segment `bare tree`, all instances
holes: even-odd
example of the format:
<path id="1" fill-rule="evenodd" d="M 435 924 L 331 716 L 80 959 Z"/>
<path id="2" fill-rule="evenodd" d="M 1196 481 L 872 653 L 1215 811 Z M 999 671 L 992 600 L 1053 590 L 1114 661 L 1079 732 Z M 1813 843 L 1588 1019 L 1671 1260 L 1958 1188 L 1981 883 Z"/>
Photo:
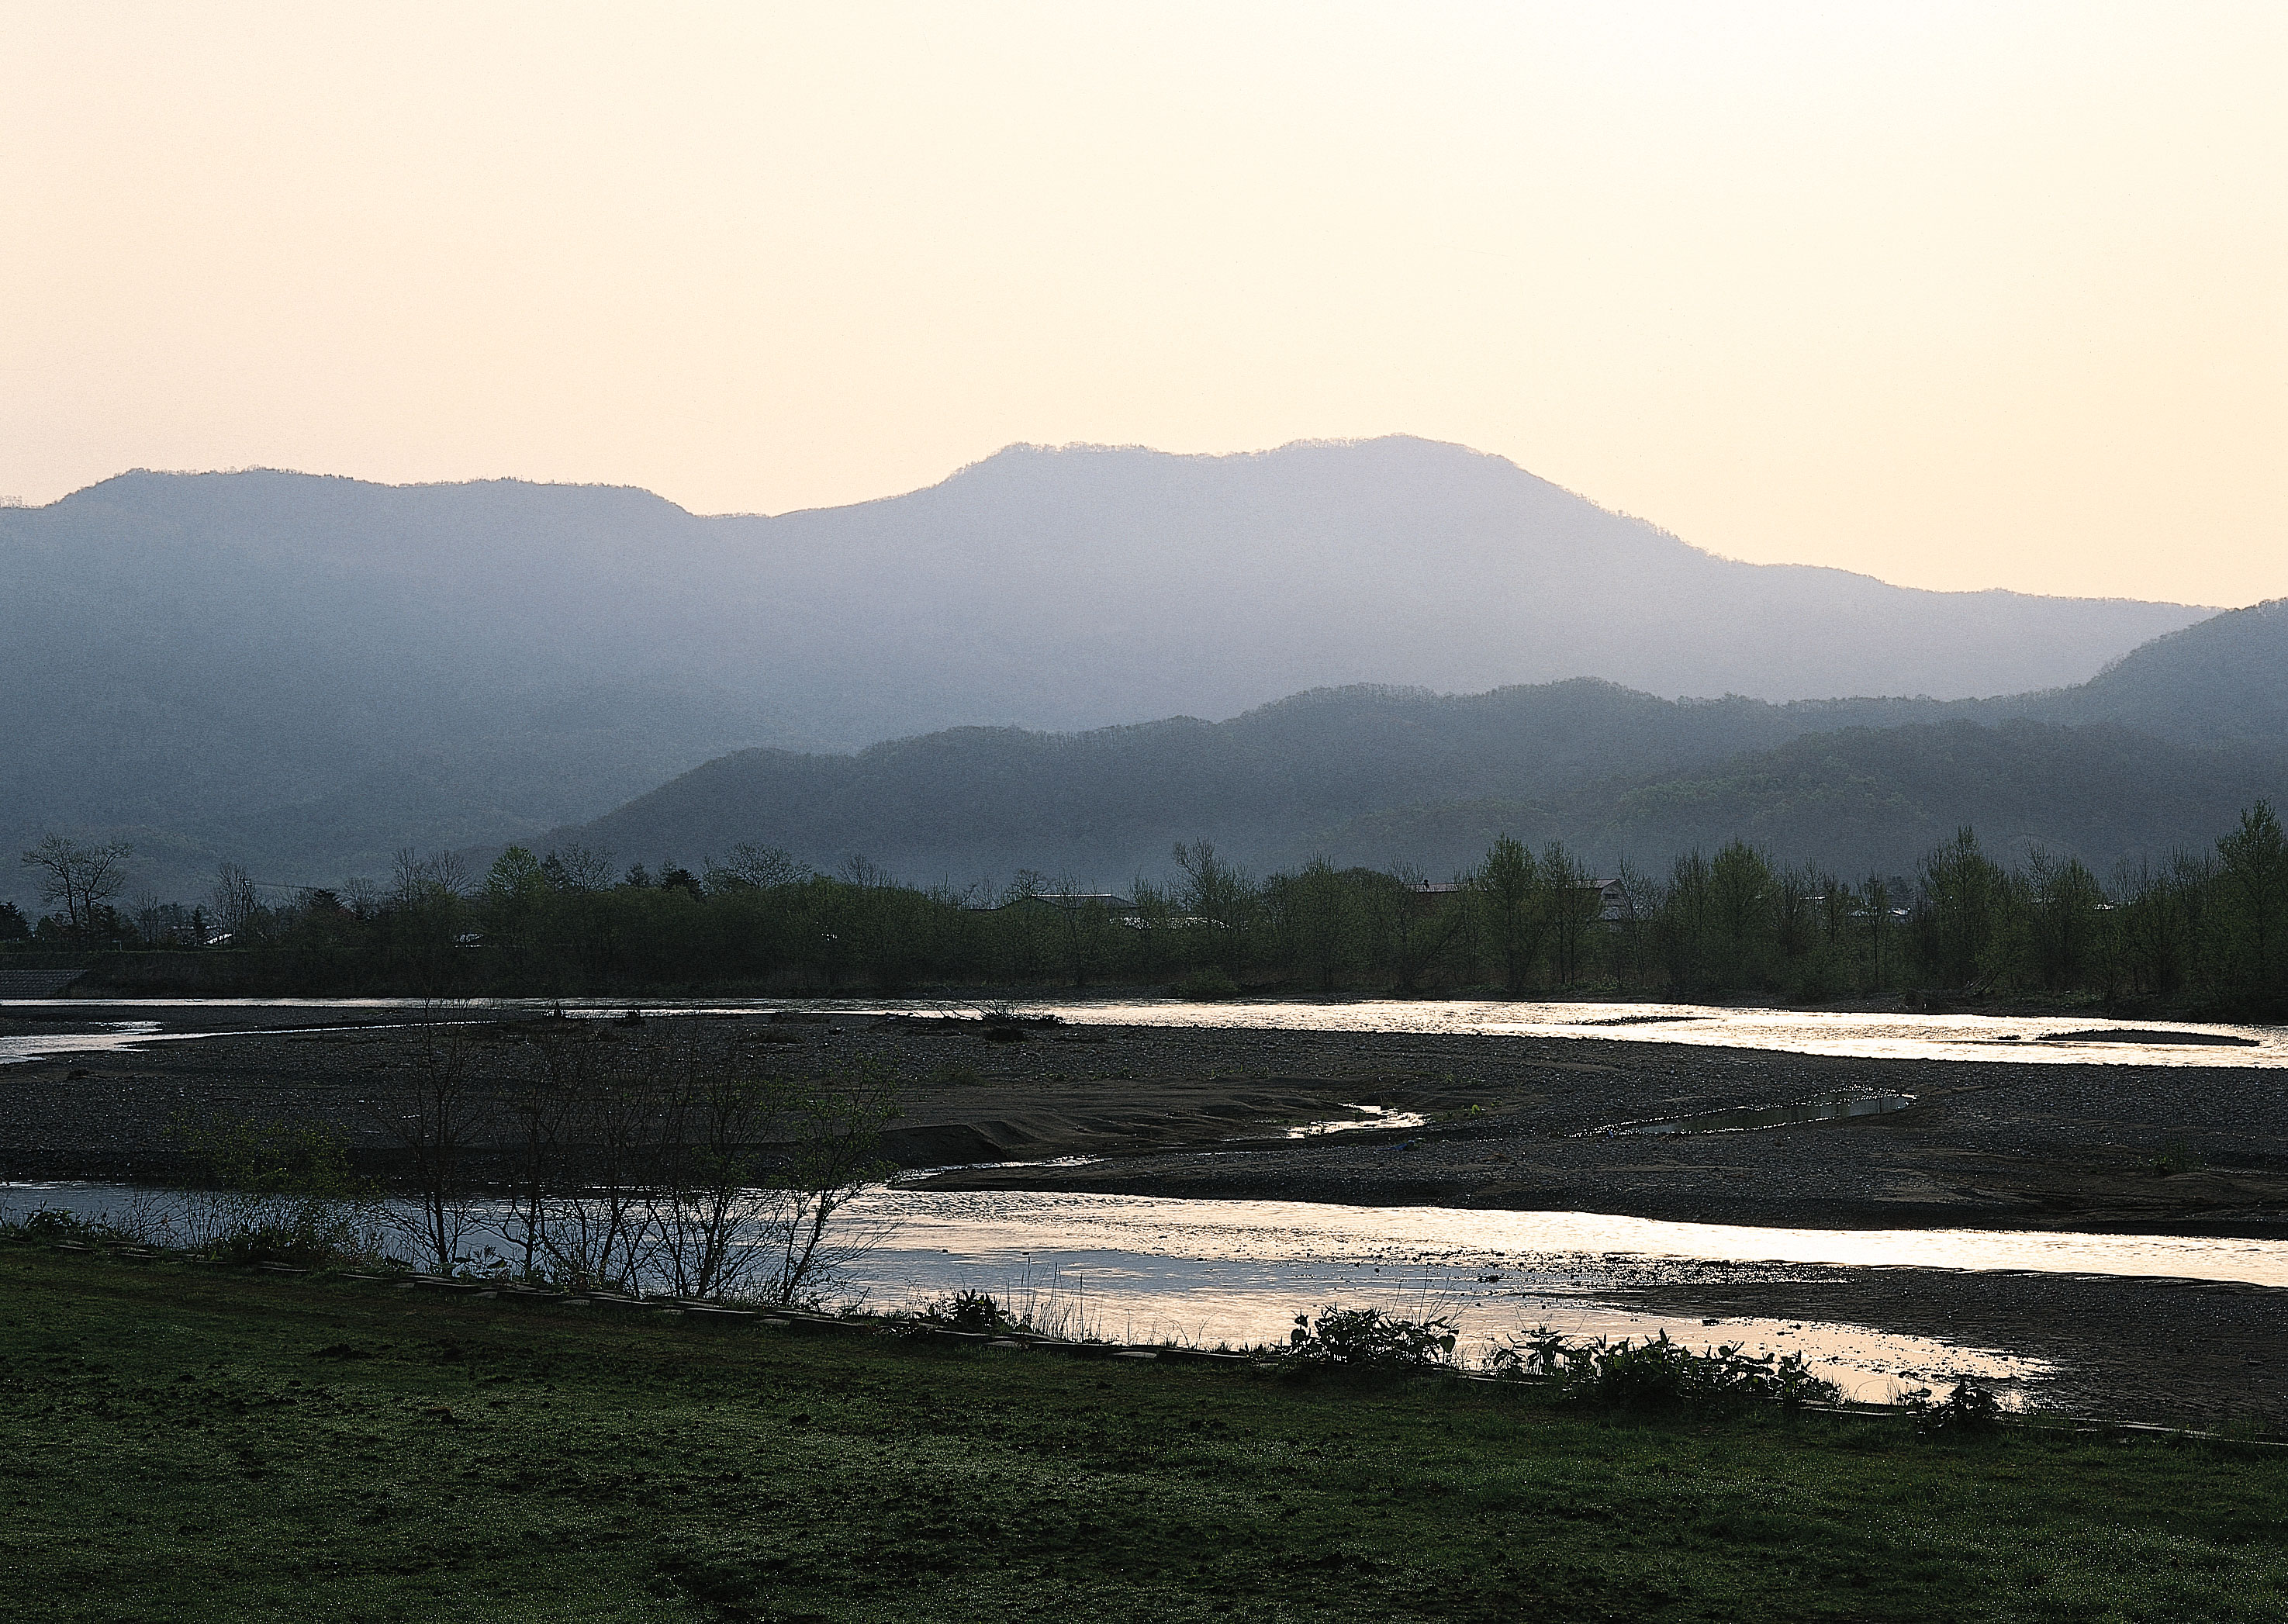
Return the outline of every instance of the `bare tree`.
<path id="1" fill-rule="evenodd" d="M 896 1112 L 891 1074 L 866 1065 L 808 1084 L 767 1072 L 732 1041 L 700 1035 L 656 1042 L 622 1039 L 608 1029 L 564 1022 L 564 1029 L 536 1039 L 530 1082 L 516 1108 L 524 1136 L 524 1163 L 514 1182 L 512 1205 L 522 1229 L 527 1271 L 580 1286 L 664 1289 L 687 1296 L 754 1295 L 778 1303 L 814 1302 L 872 1240 L 851 1235 L 840 1220 L 846 1200 L 885 1170 L 878 1159 L 880 1128 Z"/>
<path id="2" fill-rule="evenodd" d="M 463 1245 L 477 1225 L 480 1194 L 466 1168 L 468 1153 L 490 1124 L 492 1114 L 488 1081 L 476 1073 L 467 1018 L 458 1007 L 433 1003 L 420 1010 L 417 1050 L 410 1072 L 399 1085 L 377 1087 L 367 1104 L 369 1113 L 409 1157 L 415 1199 L 410 1211 L 391 1221 L 414 1245 L 420 1261 L 448 1275 L 466 1261 Z"/>
<path id="3" fill-rule="evenodd" d="M 235 936 L 244 930 L 256 913 L 258 906 L 254 884 L 244 867 L 231 862 L 220 863 L 210 900 L 213 923 L 219 932 Z"/>
<path id="4" fill-rule="evenodd" d="M 608 851 L 577 845 L 552 850 L 541 861 L 541 872 L 557 890 L 570 891 L 596 891 L 610 889 L 615 877 L 614 854 Z"/>
<path id="5" fill-rule="evenodd" d="M 658 1130 L 642 1240 L 644 1277 L 685 1296 L 752 1295 L 779 1305 L 815 1303 L 877 1238 L 852 1235 L 839 1221 L 844 1204 L 886 1170 L 878 1155 L 880 1129 L 897 1113 L 891 1073 L 865 1061 L 808 1085 L 763 1071 L 730 1044 L 693 1039 L 647 1071 Z"/>
<path id="6" fill-rule="evenodd" d="M 763 1225 L 770 1267 L 759 1280 L 760 1295 L 772 1303 L 793 1305 L 816 1300 L 841 1271 L 874 1244 L 876 1238 L 838 1235 L 833 1224 L 848 1200 L 887 1170 L 879 1157 L 880 1129 L 898 1113 L 894 1073 L 862 1058 L 844 1072 L 796 1102 L 792 1114 L 793 1153 L 779 1170 L 775 1189 L 779 1199 Z"/>
<path id="7" fill-rule="evenodd" d="M 710 893 L 743 887 L 766 890 L 798 882 L 809 877 L 811 871 L 782 848 L 745 841 L 732 847 L 729 860 L 719 864 L 711 856 L 703 861 L 704 884 Z"/>
<path id="8" fill-rule="evenodd" d="M 76 931 L 92 931 L 99 908 L 120 892 L 125 883 L 124 864 L 132 849 L 124 842 L 88 844 L 51 833 L 35 847 L 21 853 L 20 862 L 39 871 L 42 901 L 48 905 L 62 904 L 66 923 Z"/>
<path id="9" fill-rule="evenodd" d="M 457 853 L 439 851 L 422 857 L 410 846 L 400 849 L 394 855 L 393 899 L 400 907 L 413 907 L 465 898 L 473 887 L 465 863 Z"/>
<path id="10" fill-rule="evenodd" d="M 638 1289 L 646 1256 L 651 1248 L 652 1181 L 659 1169 L 657 1124 L 660 1101 L 644 1068 L 608 1058 L 601 1048 L 610 1034 L 553 1042 L 541 1051 L 545 1083 L 536 1102 L 544 1113 L 538 1138 L 548 1160 L 531 1180 L 534 1198 L 530 1225 L 536 1252 L 549 1273 L 575 1286 Z"/>

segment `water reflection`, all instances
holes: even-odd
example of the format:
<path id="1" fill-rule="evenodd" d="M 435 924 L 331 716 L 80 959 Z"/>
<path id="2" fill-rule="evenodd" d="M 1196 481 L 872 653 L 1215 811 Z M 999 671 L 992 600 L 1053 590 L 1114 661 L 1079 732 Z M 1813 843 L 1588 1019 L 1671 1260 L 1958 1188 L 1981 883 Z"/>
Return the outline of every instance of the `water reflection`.
<path id="1" fill-rule="evenodd" d="M 1041 999 L 1024 1006 L 1076 1024 L 1342 1033 L 1511 1035 L 1681 1043 L 1872 1058 L 2256 1067 L 2288 1066 L 2288 1028 L 2213 1024 L 2172 1027 L 2075 1018 L 1888 1013 L 1742 1008 L 1674 1003 L 1476 1000 L 1262 1001 L 1203 1003 L 1159 998 L 1136 1001 Z M 747 1014 L 799 1009 L 846 1016 L 954 1013 L 966 1007 L 942 1000 L 659 1000 L 504 999 L 472 1001 L 457 1007 L 473 1012 L 603 1018 L 637 1008 L 660 1013 Z M 92 1024 L 158 1011 L 300 1010 L 354 1012 L 419 1010 L 421 1001 L 383 999 L 53 999 L 0 1001 L 0 1010 L 84 1010 Z M 0 1039 L 0 1064 L 18 1041 Z"/>
<path id="2" fill-rule="evenodd" d="M 1207 1345 L 1283 1342 L 1294 1317 L 1330 1303 L 1456 1318 L 1473 1351 L 1544 1324 L 1573 1338 L 1670 1336 L 1694 1348 L 1736 1342 L 1750 1354 L 1799 1353 L 1856 1400 L 1890 1403 L 1902 1391 L 1973 1376 L 2020 1397 L 2054 1368 L 2040 1359 L 1860 1326 L 1797 1319 L 1696 1318 L 1642 1311 L 1628 1302 L 1637 1289 L 1711 1276 L 1688 1225 L 1640 1226 L 1626 1238 L 1650 1243 L 1653 1230 L 1668 1231 L 1672 1251 L 1589 1251 L 1613 1221 L 1585 1214 L 1521 1214 L 1018 1192 L 944 1192 L 890 1188 L 871 1192 L 851 1210 L 889 1237 L 861 1265 L 862 1284 L 875 1303 L 913 1307 L 962 1288 L 982 1290 L 1031 1313 L 1045 1328 L 1120 1341 L 1177 1340 Z M 1718 1271 L 1724 1279 L 1791 1278 L 1781 1264 Z"/>
<path id="3" fill-rule="evenodd" d="M 67 1055 L 75 1055 L 123 1050 L 158 1034 L 158 1021 L 144 1019 L 105 1022 L 91 1031 L 47 1033 L 13 1036 L 0 1036 L 0 1066 Z"/>
<path id="4" fill-rule="evenodd" d="M 1031 1308 L 1045 1328 L 1120 1340 L 1246 1344 L 1281 1341 L 1294 1316 L 1331 1303 L 1458 1316 L 1473 1349 L 1544 1323 L 1575 1338 L 1668 1334 L 1691 1346 L 1741 1342 L 1751 1354 L 1799 1351 L 1854 1397 L 1882 1402 L 1902 1390 L 1971 1375 L 2004 1383 L 2038 1383 L 2052 1367 L 2005 1349 L 1969 1347 L 1865 1327 L 1807 1319 L 1700 1319 L 1644 1311 L 1631 1300 L 1646 1287 L 1684 1283 L 1799 1279 L 1805 1265 L 1905 1266 L 2142 1276 L 2288 1286 L 2288 1242 L 2225 1239 L 1944 1231 L 1822 1231 L 1680 1224 L 1576 1212 L 1534 1213 L 1015 1192 L 941 1192 L 891 1186 L 870 1189 L 846 1209 L 851 1222 L 879 1242 L 854 1270 L 850 1287 L 877 1307 L 914 1306 L 966 1287 Z M 49 1183 L 0 1186 L 0 1206 L 20 1212 L 47 1204 L 92 1216 L 152 1196 L 123 1186 Z"/>

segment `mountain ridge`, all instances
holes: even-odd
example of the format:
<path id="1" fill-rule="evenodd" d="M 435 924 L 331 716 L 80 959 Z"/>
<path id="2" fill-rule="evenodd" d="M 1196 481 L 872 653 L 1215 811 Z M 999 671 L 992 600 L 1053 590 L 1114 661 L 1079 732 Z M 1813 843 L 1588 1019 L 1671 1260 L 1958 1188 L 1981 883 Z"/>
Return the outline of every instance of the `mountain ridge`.
<path id="1" fill-rule="evenodd" d="M 1136 450 L 1006 449 L 921 489 L 849 506 L 765 516 L 699 516 L 638 487 L 491 480 L 394 487 L 326 475 L 125 473 L 38 509 L 0 509 L 0 679 L 12 706 L 0 741 L 0 837 L 27 844 L 43 830 L 125 831 L 167 858 L 138 879 L 177 890 L 225 856 L 316 882 L 385 868 L 393 848 L 525 839 L 600 814 L 685 770 L 744 746 L 831 751 L 980 722 L 1063 731 L 1178 714 L 1234 717 L 1287 693 L 1370 679 L 1462 693 L 1589 675 L 1645 691 L 1799 697 L 1847 691 L 1986 694 L 2067 684 L 2201 613 L 2188 605 L 1916 591 L 1845 572 L 1728 561 L 1589 503 L 1502 459 L 1435 442 L 1394 437 L 1206 457 Z"/>

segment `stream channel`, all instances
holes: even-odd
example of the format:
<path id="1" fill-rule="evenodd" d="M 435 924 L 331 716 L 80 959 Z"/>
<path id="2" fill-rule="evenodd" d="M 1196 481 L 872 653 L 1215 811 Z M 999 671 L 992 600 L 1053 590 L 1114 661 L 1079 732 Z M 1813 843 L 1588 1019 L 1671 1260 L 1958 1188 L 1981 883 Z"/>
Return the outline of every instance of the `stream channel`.
<path id="1" fill-rule="evenodd" d="M 1750 1354 L 1799 1352 L 1854 1399 L 1879 1402 L 1967 1376 L 1993 1384 L 2007 1402 L 2028 1400 L 2054 1367 L 2015 1352 L 1846 1324 L 1771 1319 L 1707 1320 L 1641 1311 L 1628 1300 L 1638 1288 L 1704 1279 L 1784 1280 L 1809 1266 L 1901 1267 L 2168 1278 L 2288 1286 L 2288 1241 L 2022 1232 L 1800 1230 L 1660 1222 L 1606 1215 L 1018 1192 L 949 1192 L 907 1189 L 895 1181 L 868 1189 L 845 1210 L 871 1247 L 846 1270 L 846 1296 L 878 1309 L 913 1309 L 961 1289 L 986 1290 L 1046 1331 L 1124 1342 L 1239 1345 L 1283 1342 L 1295 1317 L 1331 1304 L 1455 1318 L 1472 1352 L 1542 1324 L 1580 1339 L 1667 1334 L 1692 1346 L 1740 1343 Z M 2077 1018 L 1872 1015 L 1656 1005 L 1462 1002 L 1197 1003 L 1040 1001 L 1025 1008 L 1082 1024 L 1503 1034 L 1629 1039 L 1882 1058 L 2251 1066 L 2288 1066 L 2288 1037 L 2276 1028 L 2210 1026 L 2162 1030 Z M 229 1034 L 162 1031 L 147 1012 L 263 1007 L 261 1001 L 66 1001 L 99 1029 L 0 1038 L 0 1063 Z M 107 1184 L 29 1182 L 0 1185 L 0 1208 L 14 1216 L 49 1206 L 91 1216 L 141 1204 L 146 1220 L 192 1198 Z M 836 1002 L 747 1000 L 641 1002 L 649 1012 L 945 1013 L 963 1006 L 912 1001 Z M 481 1012 L 553 1009 L 600 1018 L 635 1007 L 628 1001 L 504 1001 Z M 277 1003 L 386 1022 L 401 1002 L 366 1000 Z M 1319 1129 L 1370 1125 L 1342 1118 Z"/>

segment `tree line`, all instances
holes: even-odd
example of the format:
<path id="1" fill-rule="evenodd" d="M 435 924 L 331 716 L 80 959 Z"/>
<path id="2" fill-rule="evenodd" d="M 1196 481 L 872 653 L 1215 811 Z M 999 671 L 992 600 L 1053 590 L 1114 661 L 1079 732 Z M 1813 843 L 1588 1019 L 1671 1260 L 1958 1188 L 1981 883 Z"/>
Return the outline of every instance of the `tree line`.
<path id="1" fill-rule="evenodd" d="M 857 859 L 833 875 L 814 872 L 775 848 L 746 844 L 719 862 L 619 868 L 608 852 L 509 848 L 480 876 L 449 855 L 401 854 L 390 883 L 272 895 L 228 866 L 203 903 L 140 909 L 147 928 L 108 907 L 123 850 L 93 848 L 93 874 L 57 840 L 26 854 L 60 911 L 40 920 L 34 939 L 105 947 L 175 947 L 227 957 L 242 983 L 282 993 L 407 992 L 428 996 L 710 989 L 822 994 L 988 986 L 1066 988 L 1173 985 L 1192 992 L 1616 993 L 1828 1001 L 1927 989 L 1956 997 L 2069 996 L 2267 1013 L 2288 1009 L 2288 840 L 2272 807 L 2258 801 L 2213 848 L 2125 866 L 2102 880 L 2077 860 L 2034 853 L 2014 867 L 1994 860 L 1967 828 L 1927 853 L 1911 874 L 1847 877 L 1784 861 L 1743 840 L 1678 858 L 1664 871 L 1593 872 L 1561 843 L 1536 851 L 1504 835 L 1470 870 L 1434 883 L 1417 870 L 1338 867 L 1324 860 L 1259 876 L 1226 861 L 1206 840 L 1177 846 L 1171 880 L 1137 880 L 1126 896 L 1092 895 L 1076 883 L 1029 872 L 989 894 L 901 883 Z"/>

